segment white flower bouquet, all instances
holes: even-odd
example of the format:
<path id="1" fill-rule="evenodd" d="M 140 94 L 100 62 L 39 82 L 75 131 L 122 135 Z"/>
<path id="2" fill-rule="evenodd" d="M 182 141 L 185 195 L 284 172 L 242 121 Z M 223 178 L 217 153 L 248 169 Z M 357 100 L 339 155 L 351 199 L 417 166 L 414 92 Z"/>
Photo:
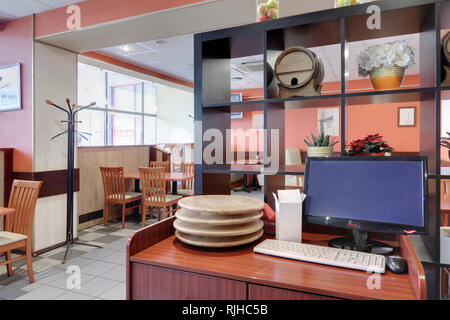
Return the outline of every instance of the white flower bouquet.
<path id="1" fill-rule="evenodd" d="M 414 49 L 403 40 L 399 41 L 391 42 L 383 44 L 370 46 L 361 52 L 358 57 L 359 71 L 360 77 L 367 77 L 371 71 L 377 68 L 391 68 L 395 66 L 407 69 L 415 65 Z"/>

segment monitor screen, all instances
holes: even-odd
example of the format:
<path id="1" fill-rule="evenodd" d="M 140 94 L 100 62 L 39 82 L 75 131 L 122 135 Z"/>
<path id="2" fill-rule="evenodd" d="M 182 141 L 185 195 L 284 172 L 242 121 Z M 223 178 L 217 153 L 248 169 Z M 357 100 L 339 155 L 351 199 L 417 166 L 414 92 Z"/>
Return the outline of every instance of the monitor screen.
<path id="1" fill-rule="evenodd" d="M 307 194 L 306 209 L 306 216 L 324 217 L 324 221 L 331 218 L 350 220 L 371 222 L 371 225 L 381 224 L 405 226 L 423 228 L 425 224 L 425 201 L 426 197 L 425 176 L 426 166 L 424 159 L 408 160 L 369 160 L 365 157 L 352 160 L 348 159 L 324 160 L 323 158 L 315 160 L 312 158 L 308 160 L 305 184 L 305 190 Z"/>

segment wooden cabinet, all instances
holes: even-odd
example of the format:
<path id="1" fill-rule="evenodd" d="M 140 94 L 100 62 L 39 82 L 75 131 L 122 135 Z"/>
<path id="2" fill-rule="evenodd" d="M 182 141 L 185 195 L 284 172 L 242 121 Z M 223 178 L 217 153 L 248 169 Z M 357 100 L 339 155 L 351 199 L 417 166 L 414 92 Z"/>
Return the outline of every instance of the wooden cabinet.
<path id="1" fill-rule="evenodd" d="M 165 268 L 152 266 L 144 264 L 134 263 L 132 266 L 132 285 L 135 290 L 132 297 L 135 300 L 246 300 L 246 283 L 242 282 L 225 279 Z"/>
<path id="2" fill-rule="evenodd" d="M 313 294 L 302 292 L 283 289 L 272 287 L 250 284 L 248 286 L 248 300 L 338 300 L 337 298 Z"/>

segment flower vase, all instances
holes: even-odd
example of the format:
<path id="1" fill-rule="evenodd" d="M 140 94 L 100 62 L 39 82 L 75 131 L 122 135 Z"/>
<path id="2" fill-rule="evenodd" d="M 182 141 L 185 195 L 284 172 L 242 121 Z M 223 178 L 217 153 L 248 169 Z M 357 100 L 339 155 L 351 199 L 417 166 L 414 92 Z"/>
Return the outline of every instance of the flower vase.
<path id="1" fill-rule="evenodd" d="M 390 156 L 390 153 L 382 152 L 378 153 L 362 153 L 354 154 L 354 156 Z"/>
<path id="2" fill-rule="evenodd" d="M 393 67 L 387 68 L 383 67 L 375 68 L 369 72 L 371 82 L 375 90 L 389 90 L 396 89 L 400 88 L 404 78 L 405 74 L 405 68 L 394 65 Z"/>
<path id="3" fill-rule="evenodd" d="M 307 156 L 310 157 L 329 157 L 333 156 L 333 146 L 325 146 L 317 147 L 319 146 L 315 146 L 311 147 L 307 147 Z"/>
<path id="4" fill-rule="evenodd" d="M 256 20 L 258 22 L 262 22 L 270 20 L 278 19 L 279 17 L 279 0 L 256 0 L 256 5 L 257 9 Z"/>
<path id="5" fill-rule="evenodd" d="M 343 7 L 353 5 L 359 4 L 359 1 L 355 0 L 335 0 L 335 8 Z"/>

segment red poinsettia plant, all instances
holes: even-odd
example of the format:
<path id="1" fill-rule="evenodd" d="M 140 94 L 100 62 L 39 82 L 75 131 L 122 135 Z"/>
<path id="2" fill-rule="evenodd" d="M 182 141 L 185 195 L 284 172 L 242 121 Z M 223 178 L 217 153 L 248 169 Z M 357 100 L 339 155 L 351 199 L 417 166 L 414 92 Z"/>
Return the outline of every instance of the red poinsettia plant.
<path id="1" fill-rule="evenodd" d="M 360 154 L 381 153 L 388 153 L 392 152 L 393 148 L 388 145 L 383 139 L 383 136 L 378 134 L 369 135 L 362 139 L 355 140 L 350 143 L 350 148 L 347 153 L 350 155 Z"/>

